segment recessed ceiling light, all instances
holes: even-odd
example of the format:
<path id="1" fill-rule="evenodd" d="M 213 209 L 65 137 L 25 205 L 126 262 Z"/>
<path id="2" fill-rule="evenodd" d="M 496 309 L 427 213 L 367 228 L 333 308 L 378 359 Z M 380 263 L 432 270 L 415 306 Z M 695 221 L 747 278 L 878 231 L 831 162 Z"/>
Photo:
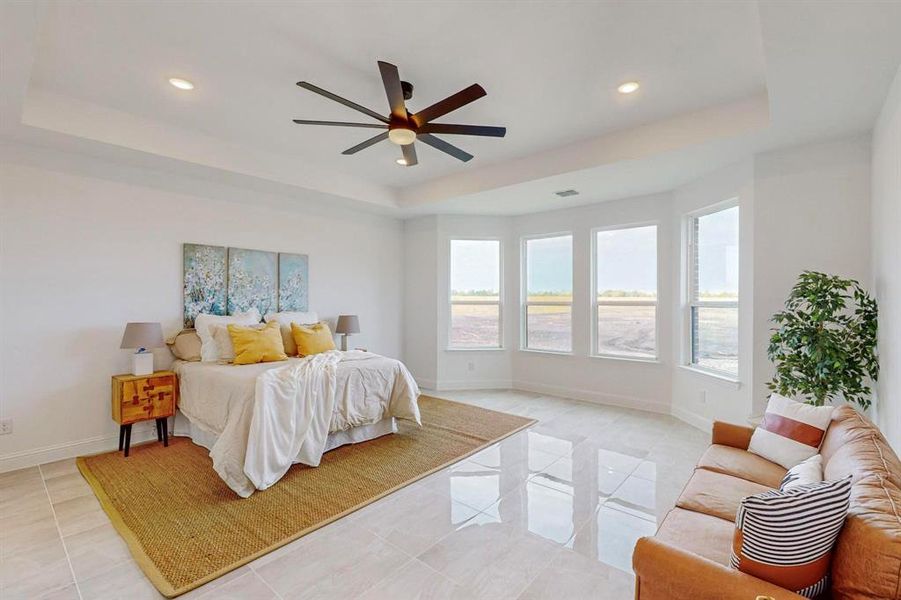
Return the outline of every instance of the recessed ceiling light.
<path id="1" fill-rule="evenodd" d="M 195 86 L 193 83 L 187 80 L 179 78 L 170 78 L 169 83 L 175 87 L 182 90 L 193 90 Z"/>
<path id="2" fill-rule="evenodd" d="M 399 158 L 395 160 L 398 165 L 406 166 L 408 164 L 407 163 L 406 159 L 402 158 Z"/>
<path id="3" fill-rule="evenodd" d="M 618 86 L 617 91 L 623 94 L 631 94 L 639 89 L 640 85 L 637 81 L 629 81 L 625 82 Z"/>

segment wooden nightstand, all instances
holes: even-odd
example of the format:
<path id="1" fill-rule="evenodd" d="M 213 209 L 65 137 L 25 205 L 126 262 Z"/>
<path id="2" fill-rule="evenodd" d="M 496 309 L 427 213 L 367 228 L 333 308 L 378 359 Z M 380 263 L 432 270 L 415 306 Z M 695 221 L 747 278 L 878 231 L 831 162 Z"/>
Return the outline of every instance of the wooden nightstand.
<path id="1" fill-rule="evenodd" d="M 167 418 L 174 415 L 177 403 L 178 385 L 176 374 L 170 371 L 159 371 L 149 375 L 138 376 L 127 374 L 112 376 L 112 418 L 120 425 L 119 450 L 123 450 L 126 458 L 129 453 L 132 423 L 154 419 L 156 423 L 158 439 L 168 446 L 168 431 Z"/>

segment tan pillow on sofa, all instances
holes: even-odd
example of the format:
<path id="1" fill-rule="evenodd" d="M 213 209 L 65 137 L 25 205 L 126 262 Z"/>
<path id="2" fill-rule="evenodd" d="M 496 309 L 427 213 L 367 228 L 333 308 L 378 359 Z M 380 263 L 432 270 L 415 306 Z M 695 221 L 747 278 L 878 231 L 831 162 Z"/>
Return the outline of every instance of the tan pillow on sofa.
<path id="1" fill-rule="evenodd" d="M 195 329 L 184 329 L 167 342 L 169 348 L 175 357 L 181 360 L 192 362 L 197 362 L 201 361 L 201 340 Z"/>

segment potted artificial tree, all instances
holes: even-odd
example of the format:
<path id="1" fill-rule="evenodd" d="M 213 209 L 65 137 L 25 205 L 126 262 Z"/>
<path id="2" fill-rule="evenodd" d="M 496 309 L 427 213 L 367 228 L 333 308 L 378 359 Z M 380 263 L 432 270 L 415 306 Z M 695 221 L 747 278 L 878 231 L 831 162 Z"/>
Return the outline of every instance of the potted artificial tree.
<path id="1" fill-rule="evenodd" d="M 804 271 L 793 288 L 783 310 L 775 314 L 772 319 L 777 324 L 768 346 L 768 357 L 775 363 L 776 374 L 767 387 L 781 395 L 798 399 L 817 406 L 837 400 L 855 403 L 865 410 L 870 406 L 870 381 L 876 381 L 880 370 L 876 351 L 878 304 L 856 281 L 811 271 Z"/>

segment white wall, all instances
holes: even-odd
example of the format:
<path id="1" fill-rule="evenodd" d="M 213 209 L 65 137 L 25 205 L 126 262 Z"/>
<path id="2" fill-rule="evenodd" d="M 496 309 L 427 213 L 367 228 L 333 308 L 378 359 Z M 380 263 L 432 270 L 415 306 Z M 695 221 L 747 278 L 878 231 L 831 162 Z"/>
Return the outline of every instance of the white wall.
<path id="1" fill-rule="evenodd" d="M 870 280 L 870 137 L 864 136 L 780 150 L 758 155 L 755 159 L 754 270 L 754 342 L 753 414 L 762 414 L 769 393 L 766 386 L 774 371 L 766 352 L 772 325 L 769 318 L 782 308 L 791 288 L 802 270 L 814 270 L 858 280 L 867 288 Z"/>
<path id="2" fill-rule="evenodd" d="M 896 451 L 901 453 L 901 235 L 901 124 L 901 69 L 900 67 L 873 133 L 872 180 L 872 278 L 879 306 L 879 348 L 881 371 L 877 391 L 877 413 L 880 426 Z"/>
<path id="3" fill-rule="evenodd" d="M 310 254 L 311 308 L 330 320 L 343 313 L 359 314 L 362 332 L 350 342 L 396 358 L 402 355 L 403 280 L 404 276 L 403 225 L 399 220 L 340 209 L 328 209 L 320 198 L 302 199 L 262 195 L 219 184 L 133 168 L 83 157 L 18 145 L 0 146 L 0 409 L 0 415 L 14 420 L 14 434 L 0 437 L 0 470 L 116 447 L 117 427 L 110 418 L 109 376 L 130 370 L 129 352 L 118 348 L 127 321 L 160 321 L 167 335 L 180 329 L 182 310 L 182 243 L 191 242 Z M 170 357 L 167 349 L 156 350 L 156 368 L 167 367 Z"/>
<path id="4" fill-rule="evenodd" d="M 420 386 L 433 389 L 437 387 L 438 373 L 437 287 L 435 281 L 438 266 L 437 247 L 438 228 L 436 216 L 406 220 L 404 227 L 404 263 L 405 267 L 404 298 L 405 311 L 403 332 L 404 338 L 404 361 Z"/>

